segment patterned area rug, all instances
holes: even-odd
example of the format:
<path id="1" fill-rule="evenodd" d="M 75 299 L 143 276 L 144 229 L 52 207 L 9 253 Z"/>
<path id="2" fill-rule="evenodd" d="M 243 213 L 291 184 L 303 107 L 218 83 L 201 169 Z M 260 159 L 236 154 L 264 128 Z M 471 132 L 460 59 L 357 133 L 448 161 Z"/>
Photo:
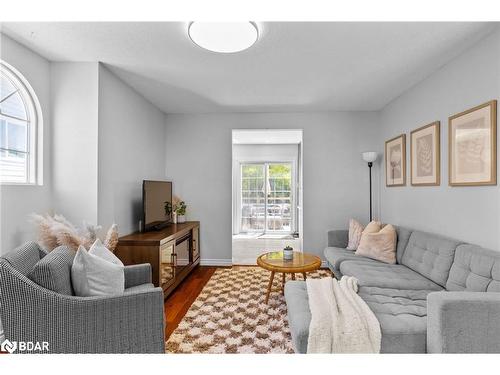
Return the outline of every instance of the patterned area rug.
<path id="1" fill-rule="evenodd" d="M 256 267 L 235 267 L 218 269 L 211 278 L 166 343 L 166 353 L 294 353 L 288 326 L 286 305 L 284 297 L 280 292 L 272 292 L 268 304 L 264 303 L 270 272 Z M 308 277 L 317 278 L 330 276 L 330 272 L 326 270 L 320 270 L 313 273 L 308 273 Z M 273 285 L 274 290 L 281 287 L 281 274 L 276 274 Z M 297 279 L 302 279 L 301 275 L 297 274 Z"/>

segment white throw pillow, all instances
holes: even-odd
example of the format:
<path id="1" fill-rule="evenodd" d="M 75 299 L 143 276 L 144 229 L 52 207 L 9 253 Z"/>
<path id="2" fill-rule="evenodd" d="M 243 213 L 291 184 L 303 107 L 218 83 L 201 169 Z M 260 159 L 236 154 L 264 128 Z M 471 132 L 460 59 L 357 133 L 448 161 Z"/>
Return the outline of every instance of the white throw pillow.
<path id="1" fill-rule="evenodd" d="M 349 226 L 348 240 L 348 244 L 346 248 L 348 250 L 356 250 L 358 247 L 361 237 L 364 228 L 363 227 L 358 221 L 354 219 L 350 219 Z"/>
<path id="2" fill-rule="evenodd" d="M 112 263 L 119 265 L 124 266 L 120 259 L 113 254 L 109 249 L 104 246 L 100 239 L 96 239 L 92 246 L 90 248 L 88 252 L 88 253 L 99 257 Z"/>
<path id="3" fill-rule="evenodd" d="M 124 268 L 123 264 L 117 264 L 107 260 L 102 257 L 103 249 L 93 250 L 102 256 L 92 254 L 80 246 L 74 259 L 71 273 L 73 288 L 76 296 L 90 296 L 113 295 L 123 294 L 125 281 L 124 278 Z"/>

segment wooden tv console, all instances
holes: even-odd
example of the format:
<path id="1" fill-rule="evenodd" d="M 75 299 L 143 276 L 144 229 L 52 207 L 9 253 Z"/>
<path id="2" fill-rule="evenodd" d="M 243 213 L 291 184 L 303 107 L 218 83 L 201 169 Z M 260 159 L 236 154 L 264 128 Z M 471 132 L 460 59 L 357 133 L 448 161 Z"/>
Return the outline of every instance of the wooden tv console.
<path id="1" fill-rule="evenodd" d="M 172 224 L 161 230 L 145 232 L 137 232 L 126 236 L 120 237 L 115 254 L 125 265 L 130 265 L 144 263 L 150 263 L 152 267 L 152 281 L 155 286 L 162 286 L 164 293 L 164 298 L 168 296 L 181 282 L 200 263 L 199 230 L 200 224 L 197 220 L 183 223 Z"/>

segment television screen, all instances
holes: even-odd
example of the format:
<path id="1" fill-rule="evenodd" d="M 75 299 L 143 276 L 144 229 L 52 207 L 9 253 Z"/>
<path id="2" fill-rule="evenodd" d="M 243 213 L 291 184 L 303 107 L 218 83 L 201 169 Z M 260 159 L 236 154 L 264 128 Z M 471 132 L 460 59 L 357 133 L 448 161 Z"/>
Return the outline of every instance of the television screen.
<path id="1" fill-rule="evenodd" d="M 143 180 L 143 211 L 144 215 L 143 226 L 144 230 L 161 229 L 171 221 L 172 215 L 166 208 L 166 205 L 172 205 L 172 182 L 164 181 L 155 181 Z"/>

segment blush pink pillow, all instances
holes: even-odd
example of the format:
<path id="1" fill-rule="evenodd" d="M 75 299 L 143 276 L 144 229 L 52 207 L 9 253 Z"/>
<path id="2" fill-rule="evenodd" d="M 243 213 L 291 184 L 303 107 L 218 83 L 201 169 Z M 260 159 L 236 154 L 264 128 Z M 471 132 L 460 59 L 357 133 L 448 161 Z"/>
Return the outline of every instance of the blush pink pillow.
<path id="1" fill-rule="evenodd" d="M 381 223 L 378 221 L 371 221 L 366 227 L 363 232 L 364 233 L 375 233 L 380 231 L 382 227 Z"/>
<path id="2" fill-rule="evenodd" d="M 361 237 L 363 231 L 363 227 L 358 221 L 354 219 L 350 219 L 349 223 L 348 244 L 346 248 L 348 250 L 356 250 L 358 247 Z"/>
<path id="3" fill-rule="evenodd" d="M 355 254 L 378 260 L 385 263 L 392 264 L 396 264 L 396 244 L 397 236 L 395 228 L 389 224 L 380 229 L 380 223 L 371 222 L 367 227 L 362 234 L 360 242 Z"/>

